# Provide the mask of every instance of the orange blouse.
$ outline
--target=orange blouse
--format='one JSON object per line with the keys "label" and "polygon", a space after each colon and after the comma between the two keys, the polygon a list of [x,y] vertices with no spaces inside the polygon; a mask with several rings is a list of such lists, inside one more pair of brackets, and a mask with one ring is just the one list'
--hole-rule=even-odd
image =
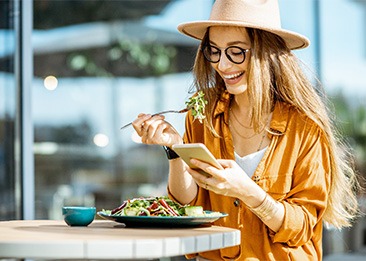
{"label": "orange blouse", "polygon": [[[271,141],[252,178],[260,187],[276,200],[282,203],[285,209],[284,221],[280,230],[276,233],[272,231],[254,214],[246,206],[244,201],[234,205],[235,198],[219,195],[199,187],[198,196],[189,204],[202,206],[206,209],[228,213],[230,215],[217,221],[213,225],[236,228],[241,230],[241,246],[200,253],[201,257],[211,260],[322,260],[322,217],[326,208],[331,176],[330,175],[330,162],[328,148],[323,131],[314,122],[291,106],[287,104],[278,102],[275,106],[270,126],[271,130],[274,134],[268,134]],[[227,159],[234,159],[234,151],[232,138],[228,124],[230,97],[229,93],[224,93],[216,105],[213,122],[214,127],[221,138],[214,137],[208,128],[188,114],[186,120],[186,131],[183,138],[185,143],[203,142],[216,158]]]}

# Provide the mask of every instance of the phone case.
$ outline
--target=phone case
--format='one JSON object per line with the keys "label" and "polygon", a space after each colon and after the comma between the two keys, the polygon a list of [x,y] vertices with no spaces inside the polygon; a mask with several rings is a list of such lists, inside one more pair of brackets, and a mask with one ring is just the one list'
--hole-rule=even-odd
{"label": "phone case", "polygon": [[216,159],[203,143],[191,143],[187,144],[173,145],[173,150],[192,168],[196,168],[196,166],[195,166],[190,163],[190,159],[195,158],[210,164],[215,167],[221,169],[222,169],[222,167],[218,162]]}

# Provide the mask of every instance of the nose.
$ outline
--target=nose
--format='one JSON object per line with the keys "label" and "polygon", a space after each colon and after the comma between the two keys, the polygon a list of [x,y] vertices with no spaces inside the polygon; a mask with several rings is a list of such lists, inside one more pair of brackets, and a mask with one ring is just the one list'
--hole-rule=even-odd
{"label": "nose", "polygon": [[224,71],[232,66],[232,63],[228,58],[225,53],[226,52],[221,52],[221,54],[220,59],[218,64],[218,68],[220,71]]}

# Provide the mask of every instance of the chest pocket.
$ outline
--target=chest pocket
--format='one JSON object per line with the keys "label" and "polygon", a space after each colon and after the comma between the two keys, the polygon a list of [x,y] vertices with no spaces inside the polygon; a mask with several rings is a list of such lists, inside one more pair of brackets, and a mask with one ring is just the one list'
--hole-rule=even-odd
{"label": "chest pocket", "polygon": [[280,199],[282,198],[290,191],[292,183],[292,174],[290,173],[272,175],[265,173],[264,175],[260,176],[254,176],[253,179],[257,184],[267,192],[274,198],[276,199]]}

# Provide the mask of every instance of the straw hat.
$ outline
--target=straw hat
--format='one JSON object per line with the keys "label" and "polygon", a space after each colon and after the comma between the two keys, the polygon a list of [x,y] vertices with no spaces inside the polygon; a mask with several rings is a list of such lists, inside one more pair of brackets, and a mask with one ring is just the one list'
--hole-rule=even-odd
{"label": "straw hat", "polygon": [[184,34],[197,39],[202,40],[208,28],[212,26],[234,26],[254,28],[267,31],[282,37],[290,49],[301,49],[309,46],[310,42],[306,37],[300,34],[287,30],[281,28],[280,14],[277,0],[216,0],[213,6],[209,20],[189,22],[181,24],[177,27],[179,31]]}

